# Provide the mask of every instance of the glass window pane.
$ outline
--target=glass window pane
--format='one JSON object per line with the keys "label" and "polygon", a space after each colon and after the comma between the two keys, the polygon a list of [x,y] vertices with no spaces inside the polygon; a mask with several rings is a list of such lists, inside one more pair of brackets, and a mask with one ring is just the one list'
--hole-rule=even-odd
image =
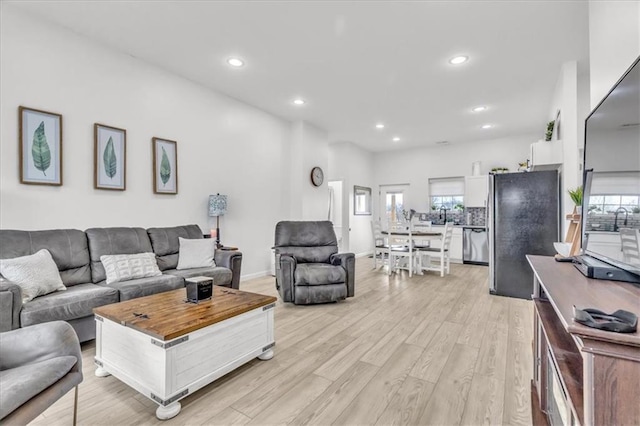
{"label": "glass window pane", "polygon": [[590,204],[597,204],[602,205],[604,202],[604,196],[600,195],[592,195],[589,200],[590,202]]}
{"label": "glass window pane", "polygon": [[638,196],[622,196],[621,199],[621,204],[624,205],[638,205]]}
{"label": "glass window pane", "polygon": [[620,204],[620,200],[621,196],[617,195],[608,195],[604,197],[604,203],[609,205]]}

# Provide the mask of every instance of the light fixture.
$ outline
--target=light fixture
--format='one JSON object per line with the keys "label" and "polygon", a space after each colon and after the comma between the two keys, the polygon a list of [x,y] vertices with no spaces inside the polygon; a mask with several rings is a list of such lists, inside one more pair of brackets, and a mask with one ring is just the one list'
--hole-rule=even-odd
{"label": "light fixture", "polygon": [[305,101],[302,99],[298,98],[294,100],[293,99],[293,104],[300,106],[305,104]]}
{"label": "light fixture", "polygon": [[378,129],[382,129],[386,126],[382,123],[378,123],[374,126]]}
{"label": "light fixture", "polygon": [[449,60],[449,63],[454,65],[458,65],[466,62],[470,58],[467,56],[455,56]]}
{"label": "light fixture", "polygon": [[237,68],[240,67],[244,66],[245,62],[241,59],[236,57],[232,57],[232,58],[227,59],[227,63],[232,66]]}
{"label": "light fixture", "polygon": [[485,106],[479,106],[472,108],[472,111],[475,112],[481,112],[487,110],[487,107]]}
{"label": "light fixture", "polygon": [[482,129],[489,129],[493,127],[494,126],[490,124],[486,124],[482,126]]}
{"label": "light fixture", "polygon": [[[216,245],[218,248],[221,247],[220,242],[219,217],[224,215],[227,211],[227,196],[218,193],[215,195],[210,195],[209,198],[208,211],[210,217],[216,217],[216,227],[215,231]],[[213,229],[211,233],[213,234]]]}
{"label": "light fixture", "polygon": [[393,142],[399,142],[400,140],[400,138],[398,137],[393,137]]}

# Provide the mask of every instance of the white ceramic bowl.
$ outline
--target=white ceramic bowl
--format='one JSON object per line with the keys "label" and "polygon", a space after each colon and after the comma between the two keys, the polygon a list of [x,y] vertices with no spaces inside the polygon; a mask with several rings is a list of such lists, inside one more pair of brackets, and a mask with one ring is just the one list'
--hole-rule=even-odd
{"label": "white ceramic bowl", "polygon": [[558,254],[559,254],[564,257],[570,257],[571,243],[563,242],[554,242],[554,247]]}

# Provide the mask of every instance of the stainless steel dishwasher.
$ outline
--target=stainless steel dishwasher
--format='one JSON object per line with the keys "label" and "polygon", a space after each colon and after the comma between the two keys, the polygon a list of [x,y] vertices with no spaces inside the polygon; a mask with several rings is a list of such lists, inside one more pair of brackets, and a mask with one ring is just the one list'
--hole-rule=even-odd
{"label": "stainless steel dishwasher", "polygon": [[488,235],[486,227],[478,226],[465,226],[463,229],[463,263],[467,264],[488,265],[489,259],[489,254]]}

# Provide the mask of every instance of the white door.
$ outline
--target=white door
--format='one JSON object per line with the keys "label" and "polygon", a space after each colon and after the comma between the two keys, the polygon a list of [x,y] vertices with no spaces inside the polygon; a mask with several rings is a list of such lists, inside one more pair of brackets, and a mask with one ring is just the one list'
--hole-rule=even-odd
{"label": "white door", "polygon": [[328,220],[332,221],[338,242],[339,253],[340,252],[348,251],[349,229],[349,225],[348,204],[345,205],[344,201],[345,195],[343,192],[343,183],[342,179],[337,181],[328,181],[329,193],[329,199]]}
{"label": "white door", "polygon": [[378,211],[379,219],[382,223],[382,227],[386,229],[388,223],[400,221],[402,218],[402,211],[407,209],[408,201],[407,196],[409,185],[380,185],[380,189],[379,193],[380,197],[380,207]]}

